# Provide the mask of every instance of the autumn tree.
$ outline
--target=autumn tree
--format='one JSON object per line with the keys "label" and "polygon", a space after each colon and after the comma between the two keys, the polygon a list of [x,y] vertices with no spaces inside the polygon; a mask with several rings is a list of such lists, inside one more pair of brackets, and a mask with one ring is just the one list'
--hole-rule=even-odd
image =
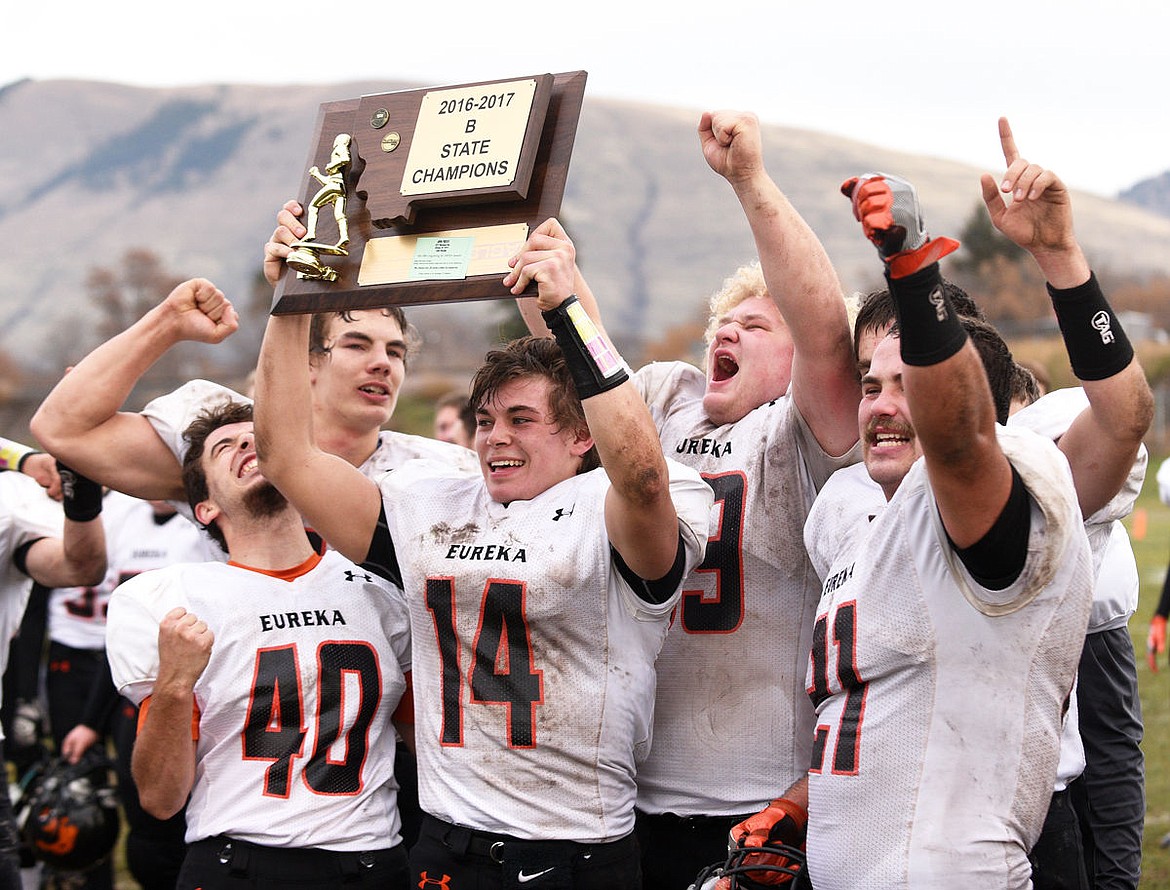
{"label": "autumn tree", "polygon": [[1027,258],[1027,253],[1004,236],[994,227],[984,204],[980,202],[974,208],[967,220],[959,236],[962,248],[954,257],[954,267],[965,272],[978,272],[980,268],[998,258],[1002,258],[1015,263],[1021,262]]}
{"label": "autumn tree", "polygon": [[[167,269],[159,255],[145,248],[131,248],[126,251],[116,266],[91,268],[86,276],[85,287],[91,306],[96,310],[96,319],[89,329],[88,337],[76,338],[65,357],[64,364],[73,364],[99,344],[122,332],[165,298],[168,293],[186,277]],[[208,347],[202,344],[182,343],[165,353],[140,380],[132,400],[140,403],[196,377],[205,377],[231,383],[237,375],[237,350],[225,347]]]}

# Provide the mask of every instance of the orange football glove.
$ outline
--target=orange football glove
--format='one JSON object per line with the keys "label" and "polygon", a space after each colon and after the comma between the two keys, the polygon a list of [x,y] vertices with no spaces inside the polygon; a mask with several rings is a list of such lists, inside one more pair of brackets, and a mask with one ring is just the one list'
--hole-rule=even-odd
{"label": "orange football glove", "polygon": [[[806,834],[807,820],[807,811],[798,804],[785,798],[776,798],[764,810],[733,827],[730,834],[732,848],[750,848],[776,844],[803,849]],[[760,851],[744,857],[743,866],[761,865],[791,868],[798,864],[781,854]],[[760,869],[744,874],[746,878],[758,885],[773,886],[785,884],[793,880],[790,874]]]}
{"label": "orange football glove", "polygon": [[891,278],[907,277],[959,248],[959,242],[945,237],[930,239],[925,229],[915,189],[910,182],[887,174],[871,173],[848,179],[841,186],[842,193],[850,198],[855,218],[862,223],[865,236],[875,245],[886,264]]}
{"label": "orange football glove", "polygon": [[1158,672],[1157,659],[1158,655],[1166,649],[1166,635],[1167,617],[1156,614],[1151,621],[1147,639],[1147,658],[1150,669],[1154,672]]}

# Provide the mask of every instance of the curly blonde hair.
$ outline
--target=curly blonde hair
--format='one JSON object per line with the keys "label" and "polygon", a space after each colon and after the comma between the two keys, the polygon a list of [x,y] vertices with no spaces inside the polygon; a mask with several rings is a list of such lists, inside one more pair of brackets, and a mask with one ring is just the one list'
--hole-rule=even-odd
{"label": "curly blonde hair", "polygon": [[741,266],[729,277],[725,280],[721,288],[710,298],[708,326],[705,332],[705,344],[709,346],[727,313],[744,301],[756,297],[770,297],[760,264],[757,260]]}

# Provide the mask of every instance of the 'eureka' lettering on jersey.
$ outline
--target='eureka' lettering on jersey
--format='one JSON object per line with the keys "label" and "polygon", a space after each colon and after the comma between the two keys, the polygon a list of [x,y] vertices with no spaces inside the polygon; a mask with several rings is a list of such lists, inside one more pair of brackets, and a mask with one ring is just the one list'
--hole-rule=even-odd
{"label": "'eureka' lettering on jersey", "polygon": [[849,580],[853,574],[855,564],[851,563],[850,565],[831,576],[826,580],[823,586],[823,595],[829,594],[836,590]]}
{"label": "'eureka' lettering on jersey", "polygon": [[467,545],[451,544],[445,556],[446,559],[472,560],[498,560],[514,562],[527,562],[525,548],[502,545]]}
{"label": "'eureka' lettering on jersey", "polygon": [[260,615],[261,632],[290,628],[318,626],[343,625],[347,623],[341,611],[334,609],[330,615],[326,609],[300,611]]}
{"label": "'eureka' lettering on jersey", "polygon": [[687,438],[680,441],[675,450],[677,454],[689,454],[693,455],[704,454],[710,454],[716,458],[732,454],[732,445],[730,441],[724,443],[708,438]]}

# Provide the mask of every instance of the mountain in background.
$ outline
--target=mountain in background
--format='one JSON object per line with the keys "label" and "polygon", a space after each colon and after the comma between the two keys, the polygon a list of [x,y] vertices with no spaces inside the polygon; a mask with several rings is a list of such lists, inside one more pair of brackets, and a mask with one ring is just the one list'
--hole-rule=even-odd
{"label": "mountain in background", "polygon": [[[366,82],[311,86],[216,85],[151,89],[97,82],[25,80],[0,89],[0,245],[0,357],[34,374],[55,375],[92,345],[96,312],[86,293],[86,278],[96,267],[116,267],[128,250],[144,247],[180,277],[201,276],[215,280],[239,305],[254,287],[265,243],[281,203],[305,190],[306,159],[319,103],[418,86],[400,82]],[[752,238],[731,189],[703,161],[695,131],[700,111],[590,98],[586,91],[561,216],[619,347],[634,359],[643,343],[660,339],[672,327],[702,319],[708,297],[736,266],[754,257]],[[763,134],[768,170],[822,239],[847,290],[866,290],[878,284],[876,262],[838,190],[841,180],[864,171],[883,170],[905,176],[917,184],[932,232],[958,235],[980,203],[978,169],[954,162],[892,151],[826,134],[768,125]],[[1130,203],[1077,193],[1077,231],[1097,269],[1170,276],[1170,219]],[[483,350],[473,333],[499,326],[500,307],[480,302],[410,309],[409,315],[425,333],[432,363],[473,365]],[[238,350],[255,350],[257,329],[234,339]],[[263,320],[251,316],[246,324],[258,329]]]}
{"label": "mountain in background", "polygon": [[1140,181],[1119,194],[1119,199],[1125,202],[1151,210],[1166,217],[1170,217],[1170,169],[1157,176]]}

